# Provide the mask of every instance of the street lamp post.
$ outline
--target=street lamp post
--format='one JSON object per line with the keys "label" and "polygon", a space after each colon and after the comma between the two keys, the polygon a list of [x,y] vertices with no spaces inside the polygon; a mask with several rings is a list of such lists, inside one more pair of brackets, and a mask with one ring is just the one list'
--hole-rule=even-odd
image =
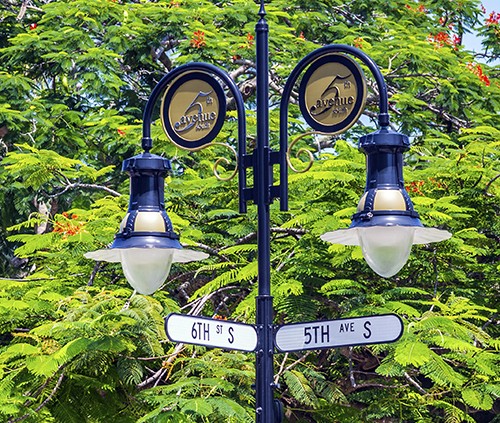
{"label": "street lamp post", "polygon": [[[150,294],[160,287],[166,278],[172,262],[185,262],[204,259],[208,256],[201,252],[183,249],[166,213],[163,196],[165,175],[171,169],[169,160],[150,153],[152,147],[151,128],[153,108],[164,92],[162,122],[168,136],[176,145],[193,151],[211,144],[223,123],[225,115],[225,95],[219,83],[225,84],[235,101],[238,120],[238,150],[239,208],[241,213],[246,212],[248,200],[257,205],[258,279],[258,294],[256,298],[256,323],[255,327],[256,343],[248,348],[256,353],[256,422],[272,423],[281,421],[279,402],[274,399],[274,379],[273,360],[277,333],[273,323],[273,299],[271,295],[270,230],[270,203],[279,197],[281,211],[287,211],[288,104],[299,77],[306,71],[301,83],[299,101],[306,122],[321,133],[341,133],[356,122],[364,105],[366,89],[361,69],[345,55],[354,56],[366,65],[375,78],[379,94],[379,130],[360,139],[360,148],[367,156],[367,176],[365,192],[359,203],[350,228],[326,233],[321,238],[326,241],[349,245],[360,245],[368,264],[380,275],[387,277],[397,273],[407,260],[412,244],[435,242],[452,236],[446,231],[423,227],[405,190],[402,173],[402,155],[409,147],[408,137],[389,128],[388,99],[385,82],[376,64],[360,50],[347,45],[329,45],[314,51],[302,59],[291,73],[284,88],[280,108],[280,149],[276,152],[271,150],[269,144],[269,32],[264,4],[261,0],[256,27],[256,94],[257,140],[254,152],[247,155],[245,113],[242,96],[235,82],[221,69],[207,63],[193,63],[181,66],[168,73],[153,90],[144,110],[142,146],[144,153],[124,161],[123,170],[130,174],[131,194],[128,212],[111,247],[86,254],[87,258],[103,261],[121,262],[127,280],[139,293]],[[400,320],[389,316],[395,325],[390,341],[399,338]],[[273,165],[280,165],[280,184],[274,186]],[[246,171],[253,168],[253,187],[247,187]],[[312,99],[308,104],[309,86],[320,86],[319,94],[312,94]],[[346,70],[346,75],[330,75],[334,65]],[[332,114],[346,115],[344,120],[329,120]],[[178,316],[166,320],[174,324],[184,321]],[[357,92],[341,95],[341,87]],[[301,326],[280,331],[285,335]],[[198,129],[189,134],[194,125]]]}

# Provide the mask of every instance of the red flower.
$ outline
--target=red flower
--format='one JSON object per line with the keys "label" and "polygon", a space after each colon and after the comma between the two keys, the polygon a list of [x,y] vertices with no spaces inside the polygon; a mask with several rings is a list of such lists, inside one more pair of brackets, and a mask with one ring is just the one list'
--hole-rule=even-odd
{"label": "red flower", "polygon": [[117,131],[120,136],[124,136],[126,135],[126,131],[119,129],[117,129]]}
{"label": "red flower", "polygon": [[353,40],[354,44],[354,48],[355,47],[359,49],[362,49],[363,47],[363,43],[364,41],[362,37],[359,37]]}
{"label": "red flower", "polygon": [[405,187],[408,192],[411,193],[419,195],[423,195],[423,193],[421,189],[423,187],[424,183],[423,179],[418,181],[413,181],[407,184],[406,185]]}
{"label": "red flower", "polygon": [[448,33],[442,31],[435,35],[429,35],[428,40],[433,43],[439,48],[443,47],[446,45],[452,46],[455,50],[460,43],[462,39],[454,34],[451,38]]}
{"label": "red flower", "polygon": [[252,47],[254,44],[254,35],[250,34],[252,33],[247,33],[247,37],[246,35],[248,47]]}
{"label": "red flower", "polygon": [[419,5],[418,7],[414,8],[408,4],[405,4],[405,8],[414,12],[422,13],[426,13],[427,10],[426,9],[424,5]]}
{"label": "red flower", "polygon": [[466,68],[474,74],[477,75],[481,82],[483,82],[486,86],[490,86],[491,83],[489,79],[483,72],[482,66],[478,64],[468,63]]}
{"label": "red flower", "polygon": [[214,317],[214,319],[219,320],[227,320],[227,317],[216,314]]}
{"label": "red flower", "polygon": [[487,26],[492,25],[498,25],[500,22],[500,13],[497,13],[493,11],[494,12],[491,12],[488,18],[485,22]]}
{"label": "red flower", "polygon": [[204,32],[198,30],[193,33],[193,37],[190,41],[190,45],[193,47],[200,48],[206,46],[205,37],[205,36]]}
{"label": "red flower", "polygon": [[[79,217],[75,214],[72,214],[71,217],[74,220],[58,220],[54,221],[53,228],[52,232],[56,233],[61,234],[63,239],[65,239],[69,236],[73,236],[78,234],[82,232],[84,228],[84,224],[81,222],[74,222]],[[66,219],[70,218],[67,212],[63,212],[62,216]]]}

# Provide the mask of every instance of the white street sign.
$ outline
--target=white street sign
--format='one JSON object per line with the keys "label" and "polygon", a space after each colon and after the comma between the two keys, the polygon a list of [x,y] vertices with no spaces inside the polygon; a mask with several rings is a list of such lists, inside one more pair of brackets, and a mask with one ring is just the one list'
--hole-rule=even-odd
{"label": "white street sign", "polygon": [[171,313],[165,318],[165,328],[167,336],[171,341],[227,349],[251,352],[255,350],[257,346],[257,333],[255,327],[251,325],[229,321]]}
{"label": "white street sign", "polygon": [[403,323],[399,316],[392,314],[383,315],[367,316],[327,321],[317,321],[285,325],[278,328],[275,337],[275,344],[278,350],[282,352],[350,346],[393,342],[399,339],[403,332]]}

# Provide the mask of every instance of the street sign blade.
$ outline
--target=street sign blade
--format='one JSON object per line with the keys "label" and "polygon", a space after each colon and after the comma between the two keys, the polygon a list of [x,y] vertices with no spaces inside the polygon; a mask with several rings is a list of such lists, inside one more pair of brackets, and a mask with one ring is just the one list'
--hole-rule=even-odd
{"label": "street sign blade", "polygon": [[257,348],[257,333],[255,327],[251,325],[229,321],[171,313],[165,318],[165,328],[167,336],[171,341],[175,342],[227,349],[251,352]]}
{"label": "street sign blade", "polygon": [[275,337],[276,348],[281,352],[286,352],[315,349],[321,349],[348,346],[394,342],[400,338],[403,332],[403,324],[401,318],[394,314],[367,316],[326,321],[317,321],[285,325],[278,328]]}

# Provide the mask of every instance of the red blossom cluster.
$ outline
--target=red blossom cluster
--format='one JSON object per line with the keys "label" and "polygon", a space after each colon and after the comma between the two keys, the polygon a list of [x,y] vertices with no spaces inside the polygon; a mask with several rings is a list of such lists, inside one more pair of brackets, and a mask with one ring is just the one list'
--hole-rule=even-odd
{"label": "red blossom cluster", "polygon": [[447,45],[454,47],[452,48],[457,48],[461,41],[460,37],[454,34],[450,37],[451,36],[447,33],[442,31],[434,35],[430,34],[428,38],[429,42],[433,43],[439,48],[443,47]]}
{"label": "red blossom cluster", "polygon": [[485,22],[488,26],[492,25],[496,25],[500,24],[500,13],[499,13],[492,11],[489,15]]}
{"label": "red blossom cluster", "polygon": [[469,62],[467,65],[467,69],[477,76],[486,86],[490,86],[490,81],[488,77],[484,73],[482,68],[480,64],[477,64]]}
{"label": "red blossom cluster", "polygon": [[426,13],[427,11],[424,5],[420,5],[416,7],[412,7],[411,5],[405,4],[405,7],[409,10],[416,12],[422,13]]}
{"label": "red blossom cluster", "polygon": [[193,36],[191,40],[190,39],[190,44],[192,47],[201,48],[205,46],[206,46],[205,35],[206,34],[202,31],[197,31],[193,32]]}
{"label": "red blossom cluster", "polygon": [[425,184],[430,189],[434,188],[443,189],[447,188],[446,184],[443,183],[431,177],[432,178],[428,178],[428,181],[420,180],[410,182],[404,185],[408,193],[413,194],[424,196],[422,189]]}
{"label": "red blossom cluster", "polygon": [[[247,32],[246,37],[246,42],[244,43],[239,44],[238,47],[240,49],[249,49],[253,47],[254,45],[254,40],[255,38],[253,34]],[[233,54],[235,55],[232,55],[232,60],[233,62],[241,59],[241,55],[237,54]]]}
{"label": "red blossom cluster", "polygon": [[227,317],[221,315],[215,314],[213,318],[217,320],[228,320]]}
{"label": "red blossom cluster", "polygon": [[53,232],[58,233],[63,235],[63,238],[67,238],[68,236],[72,236],[82,232],[84,226],[82,222],[77,222],[74,220],[78,219],[78,215],[74,214],[71,215],[71,220],[68,212],[63,212],[62,215],[66,220],[61,220],[55,221],[54,226]]}
{"label": "red blossom cluster", "polygon": [[443,183],[438,181],[434,178],[429,178],[430,183],[440,189],[442,188],[446,188],[446,185]]}
{"label": "red blossom cluster", "polygon": [[359,49],[362,49],[363,47],[363,43],[364,41],[362,37],[359,37],[353,40],[354,46],[355,47]]}
{"label": "red blossom cluster", "polygon": [[247,33],[246,40],[247,38],[247,48],[249,48],[253,47],[254,43],[254,35],[250,34],[252,33]]}
{"label": "red blossom cluster", "polygon": [[439,24],[443,27],[448,27],[449,30],[453,30],[454,29],[454,25],[453,23],[449,23],[447,26],[448,21],[448,18],[447,18],[443,16],[439,18]]}
{"label": "red blossom cluster", "polygon": [[413,181],[409,183],[406,184],[405,187],[408,193],[420,195],[424,195],[421,189],[424,185],[424,181],[422,180],[418,180],[420,181]]}

